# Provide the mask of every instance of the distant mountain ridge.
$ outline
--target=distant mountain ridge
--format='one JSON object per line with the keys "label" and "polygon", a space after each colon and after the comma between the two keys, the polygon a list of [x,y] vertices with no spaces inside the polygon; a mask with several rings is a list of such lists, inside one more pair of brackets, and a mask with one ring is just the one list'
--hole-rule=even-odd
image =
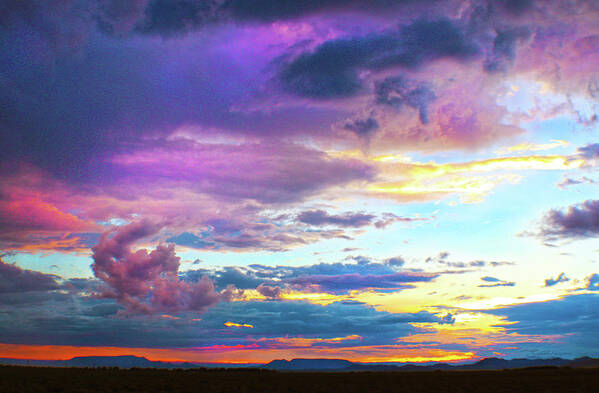
{"label": "distant mountain ridge", "polygon": [[297,358],[289,361],[287,360],[274,360],[263,366],[264,368],[280,370],[309,370],[313,369],[324,370],[337,370],[346,369],[351,367],[356,363],[342,359],[309,359]]}
{"label": "distant mountain ridge", "polygon": [[477,362],[469,364],[456,365],[444,363],[438,363],[429,365],[409,364],[398,365],[392,364],[378,364],[356,363],[341,359],[293,359],[289,361],[285,360],[274,360],[264,366],[264,368],[277,370],[298,371],[316,371],[320,370],[335,371],[423,371],[446,370],[491,370],[510,369],[532,367],[599,367],[599,359],[583,358],[572,360],[559,358],[541,359],[517,359],[485,358]]}
{"label": "distant mountain ridge", "polygon": [[143,368],[207,368],[228,368],[251,367],[259,367],[263,364],[239,364],[205,363],[173,362],[151,361],[144,357],[140,357],[131,355],[125,355],[123,356],[97,356],[77,357],[67,360],[35,360],[4,358],[0,358],[0,365],[24,365],[37,366],[60,367],[96,367]]}
{"label": "distant mountain ridge", "polygon": [[585,357],[572,360],[560,358],[540,359],[517,359],[485,358],[474,363],[457,365],[445,363],[439,363],[426,365],[416,364],[380,364],[358,363],[342,359],[332,359],[320,358],[312,359],[298,358],[290,360],[277,359],[265,364],[240,364],[173,362],[152,361],[142,357],[127,355],[125,356],[99,356],[77,357],[67,360],[35,360],[0,358],[0,365],[20,365],[62,367],[108,367],[131,368],[238,368],[243,367],[285,371],[336,371],[340,372],[361,371],[423,371],[446,370],[495,370],[534,367],[569,367],[576,368],[599,367],[599,359]]}

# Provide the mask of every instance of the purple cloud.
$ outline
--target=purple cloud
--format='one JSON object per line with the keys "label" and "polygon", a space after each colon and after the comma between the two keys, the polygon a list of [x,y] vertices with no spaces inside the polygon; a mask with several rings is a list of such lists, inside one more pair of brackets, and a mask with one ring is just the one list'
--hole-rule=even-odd
{"label": "purple cloud", "polygon": [[561,210],[552,209],[544,216],[542,225],[538,235],[548,241],[564,239],[586,238],[599,236],[599,200],[588,200],[580,204],[573,205]]}
{"label": "purple cloud", "polygon": [[92,268],[95,276],[107,285],[101,297],[117,299],[128,311],[150,313],[161,311],[171,312],[188,311],[204,312],[211,306],[223,300],[229,300],[234,292],[231,286],[220,293],[216,292],[212,281],[205,276],[193,283],[180,280],[178,276],[180,258],[176,256],[173,245],[158,245],[151,253],[144,249],[131,251],[132,244],[138,240],[156,233],[161,227],[146,221],[141,221],[104,233],[99,243],[92,248],[94,261]]}
{"label": "purple cloud", "polygon": [[265,203],[276,203],[298,201],[322,189],[359,180],[368,180],[374,176],[376,170],[371,166],[358,160],[327,157],[327,153],[296,144],[277,143],[233,144],[203,144],[185,140],[179,140],[174,142],[162,141],[154,147],[116,155],[110,160],[116,167],[115,175],[121,177],[123,182],[164,183],[184,183],[197,192],[205,193],[234,200],[251,199]]}
{"label": "purple cloud", "polygon": [[260,294],[266,297],[274,300],[276,299],[280,299],[282,290],[279,286],[269,286],[262,283],[256,289]]}
{"label": "purple cloud", "polygon": [[599,143],[594,143],[596,144],[589,144],[581,147],[577,149],[578,154],[582,157],[588,160],[592,160],[599,159]]}
{"label": "purple cloud", "polygon": [[[398,30],[364,36],[331,40],[324,43],[312,51],[301,54],[283,66],[279,75],[283,89],[295,95],[317,99],[327,99],[348,97],[359,93],[363,88],[359,73],[360,69],[375,71],[400,66],[409,69],[415,69],[422,65],[442,58],[469,59],[475,56],[479,51],[477,45],[467,37],[458,24],[448,19],[430,20],[421,19],[402,27]],[[417,97],[425,97],[421,93]],[[427,92],[426,97],[431,97]]]}
{"label": "purple cloud", "polygon": [[385,228],[391,224],[397,222],[403,222],[426,221],[430,218],[412,217],[406,217],[398,216],[392,213],[384,213],[379,217],[374,215],[361,212],[354,213],[350,212],[346,212],[341,214],[330,214],[323,210],[309,210],[299,213],[297,217],[299,222],[314,226],[325,226],[329,225],[333,226],[359,228],[373,224],[377,228],[381,229]]}
{"label": "purple cloud", "polygon": [[426,83],[413,81],[400,76],[388,77],[381,81],[375,82],[375,95],[377,104],[389,105],[399,110],[405,105],[413,108],[419,110],[419,119],[421,123],[425,124],[429,122],[429,112],[428,107],[430,103],[436,99],[436,97],[430,86]]}

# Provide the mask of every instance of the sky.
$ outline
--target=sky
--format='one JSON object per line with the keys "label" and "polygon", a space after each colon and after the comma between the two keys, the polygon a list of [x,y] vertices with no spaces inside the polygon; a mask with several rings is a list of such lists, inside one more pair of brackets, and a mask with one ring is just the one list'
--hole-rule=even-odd
{"label": "sky", "polygon": [[486,357],[531,358],[599,356],[599,199],[595,199],[599,182],[599,3],[592,0],[318,0],[7,0],[0,9],[0,358],[68,359],[74,356],[137,355],[153,360],[236,363],[261,363],[283,358],[340,358],[361,362],[470,362]]}

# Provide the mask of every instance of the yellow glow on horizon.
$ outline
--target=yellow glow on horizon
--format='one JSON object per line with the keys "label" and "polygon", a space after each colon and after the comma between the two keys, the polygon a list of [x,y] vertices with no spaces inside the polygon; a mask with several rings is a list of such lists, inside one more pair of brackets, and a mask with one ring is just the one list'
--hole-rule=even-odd
{"label": "yellow glow on horizon", "polygon": [[[501,157],[469,162],[440,164],[433,162],[426,163],[410,162],[389,156],[376,157],[372,159],[380,166],[381,175],[378,181],[369,185],[365,191],[371,195],[411,200],[418,199],[437,199],[447,195],[456,194],[463,203],[479,203],[497,186],[504,183],[516,184],[522,180],[523,176],[519,174],[506,172],[515,172],[527,170],[569,170],[579,168],[585,165],[585,160],[576,157],[552,155],[540,156]],[[494,173],[489,176],[485,173]]]}
{"label": "yellow glow on horizon", "polygon": [[520,304],[542,302],[553,300],[557,300],[562,297],[556,293],[543,293],[541,294],[534,294],[517,298],[507,297],[498,297],[465,303],[463,303],[459,306],[465,309],[482,310],[488,310],[495,309],[501,306],[508,306]]}
{"label": "yellow glow on horizon", "polygon": [[337,343],[347,341],[361,340],[363,338],[358,335],[349,335],[344,337],[324,338],[315,338],[293,337],[289,337],[263,338],[259,339],[258,342],[276,342],[276,343],[293,347],[310,347],[315,344]]}
{"label": "yellow glow on horizon", "polygon": [[254,328],[254,326],[250,324],[240,324],[228,321],[223,324],[228,327],[237,327],[250,328]]}
{"label": "yellow glow on horizon", "polygon": [[529,142],[522,143],[497,150],[495,154],[508,154],[513,152],[536,151],[549,150],[560,147],[566,147],[570,143],[564,140],[560,140],[552,139],[549,143],[541,144],[536,144]]}

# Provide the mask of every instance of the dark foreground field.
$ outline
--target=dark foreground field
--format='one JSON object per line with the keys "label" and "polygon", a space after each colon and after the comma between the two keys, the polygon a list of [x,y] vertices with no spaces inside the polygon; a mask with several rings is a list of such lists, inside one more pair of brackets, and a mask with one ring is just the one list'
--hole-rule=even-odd
{"label": "dark foreground field", "polygon": [[599,369],[581,369],[551,368],[496,371],[370,372],[337,373],[321,372],[281,372],[244,369],[232,370],[208,370],[204,369],[184,370],[89,368],[50,368],[2,366],[0,370],[0,393],[87,392],[196,392],[201,393],[224,392],[296,392],[300,393],[323,392],[347,393],[354,392],[435,392],[488,392],[599,392]]}

